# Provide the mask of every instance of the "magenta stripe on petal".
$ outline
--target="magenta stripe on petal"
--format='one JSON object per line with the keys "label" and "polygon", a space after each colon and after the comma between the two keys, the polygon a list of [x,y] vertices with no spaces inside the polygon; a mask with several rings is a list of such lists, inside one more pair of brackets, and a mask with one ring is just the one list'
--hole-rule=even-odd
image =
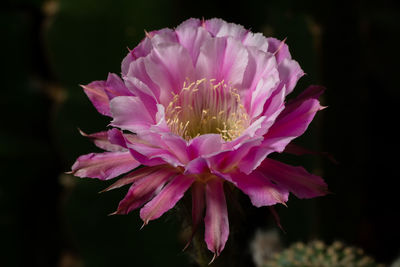
{"label": "magenta stripe on petal", "polygon": [[102,180],[106,180],[111,179],[129,171],[139,166],[141,164],[133,158],[129,152],[105,152],[103,153],[92,153],[80,156],[73,165],[70,173],[74,175],[79,177],[83,177],[98,178]]}
{"label": "magenta stripe on petal", "polygon": [[170,168],[166,170],[161,170],[151,173],[146,177],[141,179],[136,182],[129,188],[128,192],[124,198],[119,204],[118,208],[115,214],[126,214],[135,209],[141,206],[146,202],[150,200],[153,196],[159,192],[167,181],[175,174]]}
{"label": "magenta stripe on petal", "polygon": [[150,167],[144,167],[136,170],[130,173],[119,179],[114,183],[105,189],[100,192],[104,192],[119,188],[125,185],[130,184],[155,172],[159,170],[164,167],[165,168],[167,168],[167,166],[159,165],[160,166]]}
{"label": "magenta stripe on petal", "polygon": [[140,216],[146,225],[150,220],[157,219],[167,211],[174,207],[177,202],[182,198],[187,189],[191,186],[194,181],[194,177],[183,175],[179,175],[174,177],[170,183],[155,197],[140,210]]}
{"label": "magenta stripe on petal", "polygon": [[213,179],[208,181],[206,185],[206,215],[204,220],[205,222],[205,240],[207,244],[208,249],[216,255],[214,256],[218,256],[224,248],[226,242],[228,238],[229,232],[229,225],[228,218],[227,209],[223,186],[223,180],[219,179]]}
{"label": "magenta stripe on petal", "polygon": [[268,158],[265,159],[257,170],[273,181],[277,184],[288,189],[288,190],[294,194],[299,198],[311,198],[328,194],[328,189],[326,184],[321,177],[308,173],[304,168],[296,166],[291,166]]}

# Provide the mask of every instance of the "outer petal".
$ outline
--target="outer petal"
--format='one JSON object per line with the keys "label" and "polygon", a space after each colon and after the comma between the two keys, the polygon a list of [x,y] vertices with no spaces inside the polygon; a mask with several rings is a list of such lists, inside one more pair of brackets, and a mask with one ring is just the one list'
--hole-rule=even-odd
{"label": "outer petal", "polygon": [[99,113],[100,113],[107,116],[111,116],[111,114],[109,106],[109,99],[104,89],[105,89],[106,85],[105,81],[94,81],[87,85],[81,85],[85,93]]}
{"label": "outer petal", "polygon": [[223,186],[223,180],[219,179],[213,179],[208,181],[206,185],[206,215],[204,220],[205,222],[205,239],[207,246],[210,251],[214,253],[214,257],[218,256],[224,248],[224,247],[229,235],[229,226],[227,210],[226,203]]}
{"label": "outer petal", "polygon": [[287,45],[285,42],[285,40],[282,41],[275,38],[269,37],[268,39],[267,37],[268,45],[268,52],[275,54],[278,64],[282,62],[285,59],[291,59],[291,56]]}
{"label": "outer petal", "polygon": [[157,219],[163,214],[174,206],[183,196],[186,191],[192,184],[195,180],[190,176],[182,175],[178,175],[153,199],[143,207],[140,211],[140,216],[146,225],[150,220]]}
{"label": "outer petal", "polygon": [[274,205],[278,203],[285,204],[288,199],[289,193],[287,189],[282,186],[274,184],[267,178],[263,174],[261,171],[255,171],[248,175],[238,172],[230,174],[225,175],[224,177],[228,177],[234,184],[246,194],[250,197],[252,204],[257,207]]}
{"label": "outer petal", "polygon": [[200,182],[194,182],[192,185],[191,189],[192,203],[192,232],[191,236],[186,245],[185,248],[187,248],[196,232],[198,227],[203,220],[205,204],[205,184]]}
{"label": "outer petal", "polygon": [[304,168],[291,166],[268,158],[265,159],[257,170],[274,182],[278,185],[286,188],[293,193],[299,198],[311,198],[326,195],[328,192],[327,186],[321,177],[308,173]]}
{"label": "outer petal", "polygon": [[285,110],[279,115],[275,122],[264,137],[264,140],[262,144],[264,147],[268,147],[274,151],[281,152],[283,151],[285,147],[290,141],[304,133],[310,123],[314,117],[317,111],[321,110],[322,108],[320,105],[318,100],[314,99],[308,99],[300,104],[300,105],[294,108],[286,107],[291,112],[285,112]]}
{"label": "outer petal", "polygon": [[119,179],[114,183],[105,189],[100,192],[104,192],[119,188],[125,185],[130,184],[157,171],[161,169],[162,168],[168,168],[168,166],[167,166],[159,165],[161,166],[151,167],[144,167],[136,170],[130,173]]}
{"label": "outer petal", "polygon": [[74,164],[73,163],[71,174],[79,177],[83,177],[98,178],[102,180],[108,180],[118,176],[135,168],[141,164],[133,158],[128,152],[106,152],[104,153],[92,153],[80,156]]}
{"label": "outer petal", "polygon": [[150,199],[161,190],[164,185],[174,174],[170,169],[162,170],[162,169],[152,173],[133,184],[128,191],[124,199],[120,202],[117,210],[114,214],[126,214],[135,209],[141,206]]}
{"label": "outer petal", "polygon": [[133,96],[132,92],[128,90],[128,89],[118,75],[111,73],[109,73],[106,83],[106,86],[105,91],[107,95],[110,100],[115,97],[118,96]]}
{"label": "outer petal", "polygon": [[148,129],[152,124],[156,124],[154,119],[146,108],[143,103],[138,97],[129,96],[125,97],[121,96],[112,99],[110,104],[111,108],[111,112],[113,115],[114,120],[113,120],[110,125],[134,132],[142,131]]}
{"label": "outer petal", "polygon": [[79,131],[82,136],[83,136],[87,137],[93,141],[96,146],[107,151],[117,152],[120,151],[126,151],[126,149],[124,149],[124,147],[118,145],[112,144],[109,140],[108,132],[106,131],[91,134],[87,134],[80,130]]}

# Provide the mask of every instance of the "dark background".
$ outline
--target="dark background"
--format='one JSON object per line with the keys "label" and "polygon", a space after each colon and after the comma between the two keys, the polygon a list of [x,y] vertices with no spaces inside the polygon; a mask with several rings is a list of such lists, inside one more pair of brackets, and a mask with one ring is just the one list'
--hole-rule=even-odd
{"label": "dark background", "polygon": [[[105,129],[108,121],[95,110],[78,85],[106,79],[108,72],[120,73],[120,64],[128,48],[135,47],[147,31],[176,26],[189,17],[207,18],[219,17],[259,32],[282,39],[286,37],[293,57],[298,61],[307,74],[298,84],[297,93],[313,83],[328,87],[321,102],[329,107],[319,113],[306,134],[296,141],[308,148],[331,153],[340,164],[335,164],[321,156],[304,156],[286,160],[323,176],[333,194],[312,200],[298,200],[292,196],[288,203],[289,208],[277,208],[287,234],[282,234],[285,243],[320,238],[329,243],[336,239],[359,246],[380,262],[389,263],[400,254],[398,193],[398,163],[399,85],[399,7],[396,1],[247,1],[236,3],[232,1],[140,0],[113,1],[99,0],[64,0],[54,1],[16,0],[2,2],[0,14],[1,40],[1,106],[0,158],[1,166],[0,193],[0,266],[189,266],[188,255],[181,252],[183,246],[179,223],[173,211],[139,231],[142,224],[136,211],[126,216],[109,216],[125,193],[126,188],[103,194],[96,194],[109,183],[65,175],[77,156],[97,150],[90,142],[78,134],[77,127],[89,133]],[[253,209],[246,198],[244,204],[252,215],[248,217],[248,228],[277,228],[271,221],[268,208]]]}

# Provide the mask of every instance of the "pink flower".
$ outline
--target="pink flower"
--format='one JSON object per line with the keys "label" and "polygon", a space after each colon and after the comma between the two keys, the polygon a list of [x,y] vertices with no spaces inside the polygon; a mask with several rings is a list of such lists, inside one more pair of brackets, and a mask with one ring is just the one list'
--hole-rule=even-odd
{"label": "pink flower", "polygon": [[[91,138],[97,146],[107,151],[80,156],[72,167],[72,173],[77,176],[107,180],[128,173],[104,191],[131,184],[128,193],[120,203],[115,214],[126,214],[141,206],[140,215],[145,224],[158,218],[175,205],[190,188],[192,195],[193,230],[205,219],[205,239],[208,249],[218,256],[224,248],[229,234],[228,215],[223,187],[224,183],[231,183],[249,196],[252,204],[258,207],[286,203],[290,191],[299,198],[310,198],[325,195],[328,188],[321,178],[311,174],[301,167],[290,166],[266,157],[273,152],[282,152],[293,139],[303,134],[317,112],[322,109],[318,100],[323,88],[316,86],[310,87],[293,100],[285,102],[286,96],[292,92],[299,78],[304,74],[298,63],[292,59],[285,42],[248,31],[241,26],[218,19],[205,20],[189,19],[174,29],[164,29],[147,33],[145,39],[125,57],[122,63],[122,80],[116,74],[109,74],[107,81],[96,81],[82,87],[89,98],[100,113],[112,118],[110,130],[85,136]],[[145,167],[136,169],[140,164]]]}

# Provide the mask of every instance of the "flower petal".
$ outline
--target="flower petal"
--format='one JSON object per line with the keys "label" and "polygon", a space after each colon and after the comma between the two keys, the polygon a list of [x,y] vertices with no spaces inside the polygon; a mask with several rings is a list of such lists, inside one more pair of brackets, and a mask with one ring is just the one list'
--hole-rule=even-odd
{"label": "flower petal", "polygon": [[212,154],[221,150],[223,141],[220,134],[204,134],[190,140],[189,142],[188,151],[189,157],[192,159],[203,156],[206,156]]}
{"label": "flower petal", "polygon": [[187,50],[179,44],[168,43],[170,44],[161,44],[153,49],[149,56],[145,58],[144,62],[146,71],[151,80],[155,82],[160,89],[160,102],[165,106],[167,106],[172,98],[172,93],[178,94],[183,87],[185,80],[193,76],[193,62]]}
{"label": "flower petal", "polygon": [[185,247],[186,248],[188,247],[192,239],[198,228],[198,227],[203,220],[205,205],[205,184],[201,182],[194,182],[192,185],[191,189],[192,203],[192,233],[190,238]]}
{"label": "flower petal", "polygon": [[291,166],[268,158],[265,159],[257,170],[281,187],[285,187],[299,198],[311,198],[325,195],[329,192],[326,184],[321,177],[308,173],[304,168],[295,166]]}
{"label": "flower petal", "polygon": [[243,80],[243,76],[248,62],[248,54],[244,46],[238,41],[232,38],[226,37],[222,37],[220,38],[214,38],[209,40],[204,43],[200,50],[200,53],[196,65],[196,75],[197,79],[201,79],[205,78],[212,79],[216,79],[218,82],[223,80],[231,82],[233,88],[238,88],[241,84]]}
{"label": "flower petal", "polygon": [[298,105],[294,102],[294,105],[298,106],[291,108],[289,104],[282,112],[275,121],[275,122],[264,136],[263,146],[272,149],[273,151],[282,152],[287,144],[292,140],[297,137],[303,134],[314,117],[317,111],[321,110],[322,108],[320,105],[318,100],[314,99],[308,99]]}
{"label": "flower petal", "polygon": [[79,177],[83,177],[98,178],[102,180],[108,180],[118,176],[135,168],[141,164],[131,156],[129,152],[106,152],[104,153],[92,153],[80,156],[72,166],[72,171],[69,173]]}
{"label": "flower petal", "polygon": [[205,239],[207,247],[210,251],[214,253],[214,257],[218,256],[224,248],[226,242],[228,238],[229,232],[229,225],[228,218],[227,209],[223,186],[223,180],[219,179],[213,179],[208,181],[206,185],[206,215],[204,220],[205,222]]}
{"label": "flower petal", "polygon": [[288,190],[284,187],[279,185],[274,184],[266,177],[265,177],[261,171],[257,170],[248,175],[238,172],[225,175],[224,177],[229,177],[234,184],[246,194],[250,197],[252,204],[257,207],[274,205],[278,203],[285,204],[288,199],[289,194]]}
{"label": "flower petal", "polygon": [[197,19],[191,19],[184,22],[180,25],[175,30],[179,40],[179,43],[187,49],[191,57],[194,64],[197,62],[197,59],[200,52],[200,48],[203,43],[207,40],[211,38],[210,34],[203,27],[199,27],[201,23],[201,21]]}
{"label": "flower petal", "polygon": [[154,119],[146,108],[143,103],[138,97],[128,96],[119,96],[112,99],[110,104],[111,108],[111,112],[114,119],[110,125],[134,132],[142,131],[148,129],[151,125],[155,123]]}
{"label": "flower petal", "polygon": [[136,182],[129,188],[128,192],[124,198],[119,204],[118,208],[115,214],[126,214],[135,209],[141,206],[146,202],[150,200],[153,196],[159,192],[167,181],[175,174],[171,169],[161,169],[157,171],[152,173],[147,176],[141,179]]}
{"label": "flower petal", "polygon": [[124,83],[120,78],[119,76],[113,73],[109,73],[106,83],[105,92],[110,100],[115,97],[118,96],[133,96],[132,92],[126,87]]}
{"label": "flower petal", "polygon": [[100,192],[104,192],[119,188],[125,185],[130,184],[157,171],[164,167],[164,168],[168,168],[168,166],[167,166],[159,165],[161,166],[149,167],[144,167],[136,170],[130,173],[119,179],[114,183],[105,189]]}
{"label": "flower petal", "polygon": [[85,93],[99,113],[100,113],[107,116],[111,116],[111,114],[109,104],[109,99],[104,89],[106,88],[106,82],[104,81],[94,81],[87,85],[81,85]]}
{"label": "flower petal", "polygon": [[192,177],[184,175],[178,175],[171,180],[166,187],[162,189],[160,193],[155,197],[140,210],[140,216],[144,222],[144,224],[148,224],[149,221],[159,218],[163,214],[174,206],[183,196],[187,189],[191,186],[194,181]]}
{"label": "flower petal", "polygon": [[109,140],[108,132],[107,131],[99,132],[91,134],[87,134],[82,131],[79,129],[80,134],[83,136],[88,138],[92,140],[96,146],[107,151],[117,152],[120,151],[125,151],[127,150],[123,147],[115,144],[112,144]]}

